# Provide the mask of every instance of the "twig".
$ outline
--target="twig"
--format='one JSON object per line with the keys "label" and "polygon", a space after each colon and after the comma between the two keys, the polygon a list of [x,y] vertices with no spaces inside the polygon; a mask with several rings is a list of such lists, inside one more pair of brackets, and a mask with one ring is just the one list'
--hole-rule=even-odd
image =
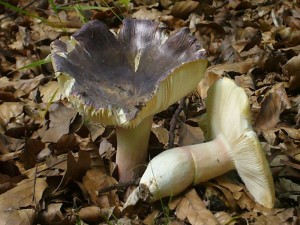
{"label": "twig", "polygon": [[63,159],[61,160],[46,168],[39,171],[36,172],[39,173],[46,171],[59,164],[67,160],[65,159]]}
{"label": "twig", "polygon": [[140,178],[137,179],[123,183],[120,183],[113,185],[108,186],[103,188],[98,191],[98,194],[102,194],[106,192],[108,192],[114,190],[124,190],[129,187],[132,186],[138,186],[139,184]]}
{"label": "twig", "polygon": [[174,143],[175,135],[174,133],[176,128],[177,120],[180,114],[184,107],[184,103],[185,103],[187,97],[183,97],[185,98],[182,98],[177,109],[176,110],[172,118],[170,123],[169,136],[168,149],[172,148],[174,147]]}

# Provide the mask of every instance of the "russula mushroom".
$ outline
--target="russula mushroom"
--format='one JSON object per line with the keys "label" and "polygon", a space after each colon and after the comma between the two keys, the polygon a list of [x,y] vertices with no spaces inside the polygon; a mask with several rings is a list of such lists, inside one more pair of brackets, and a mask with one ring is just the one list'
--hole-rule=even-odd
{"label": "russula mushroom", "polygon": [[266,207],[272,208],[274,204],[274,186],[271,172],[260,143],[256,135],[251,126],[249,101],[243,89],[237,86],[231,79],[225,78],[219,80],[209,89],[207,99],[207,126],[209,138],[214,140],[205,143],[187,146],[179,147],[167,150],[155,157],[150,161],[147,168],[140,181],[139,187],[134,190],[127,201],[127,206],[138,199],[153,202],[163,197],[175,195],[181,192],[191,185],[196,185],[200,183],[219,176],[231,170],[236,170],[245,184],[245,185],[256,201]]}
{"label": "russula mushroom", "polygon": [[135,170],[147,161],[147,149],[153,115],[165,109],[193,90],[202,78],[207,64],[205,57],[205,51],[194,37],[190,35],[188,29],[184,28],[169,36],[162,24],[146,20],[139,20],[125,19],[117,35],[113,34],[104,24],[96,20],[87,23],[67,41],[57,40],[51,44],[52,56],[52,61],[59,84],[70,102],[86,117],[93,121],[99,122],[105,125],[116,125],[117,146],[116,164],[117,162],[120,182],[124,182],[133,178]]}

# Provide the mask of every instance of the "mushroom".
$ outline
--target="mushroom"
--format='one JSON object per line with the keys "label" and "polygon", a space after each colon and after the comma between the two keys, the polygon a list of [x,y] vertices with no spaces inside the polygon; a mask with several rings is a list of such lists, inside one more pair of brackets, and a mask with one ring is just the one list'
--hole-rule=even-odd
{"label": "mushroom", "polygon": [[51,43],[52,61],[56,76],[61,88],[72,105],[77,108],[80,113],[90,120],[104,124],[116,126],[117,146],[116,162],[118,166],[119,180],[123,182],[131,180],[138,168],[146,162],[148,141],[152,124],[153,115],[165,109],[193,90],[202,78],[207,64],[205,57],[205,51],[198,42],[185,27],[169,36],[166,32],[166,28],[159,23],[146,20],[139,20],[125,19],[117,35],[113,34],[102,22],[96,20],[89,22],[74,34],[67,41],[57,40]]}
{"label": "mushroom", "polygon": [[129,197],[126,205],[131,205],[139,199],[152,202],[164,197],[176,195],[185,190],[188,186],[195,185],[208,180],[219,176],[231,170],[236,170],[247,188],[257,202],[271,209],[274,205],[275,191],[271,172],[260,143],[256,135],[251,126],[249,99],[243,89],[239,87],[229,78],[224,78],[219,80],[209,89],[207,99],[207,124],[208,134],[210,141],[205,143],[173,148],[165,151],[153,158],[149,163],[147,168],[140,181],[139,187],[134,190]]}

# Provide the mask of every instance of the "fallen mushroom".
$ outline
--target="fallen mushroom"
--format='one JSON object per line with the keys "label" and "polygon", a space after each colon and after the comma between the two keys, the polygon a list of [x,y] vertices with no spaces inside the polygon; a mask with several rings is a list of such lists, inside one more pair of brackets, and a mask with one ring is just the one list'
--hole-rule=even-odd
{"label": "fallen mushroom", "polygon": [[152,202],[164,197],[176,195],[183,191],[189,186],[198,184],[221,175],[231,170],[235,169],[256,201],[266,207],[271,208],[274,206],[274,186],[271,172],[260,143],[256,135],[251,126],[249,102],[247,96],[242,88],[236,86],[234,82],[228,78],[224,78],[219,80],[209,89],[207,99],[207,124],[209,138],[214,140],[205,143],[174,148],[163,152],[151,160],[137,187],[128,198],[126,205],[132,205],[139,199]]}
{"label": "fallen mushroom", "polygon": [[117,35],[113,34],[104,24],[96,20],[87,23],[67,41],[57,40],[51,44],[52,52],[52,61],[57,78],[61,87],[68,99],[86,118],[107,125],[116,125],[117,149],[116,162],[118,166],[120,182],[131,180],[139,166],[145,164],[147,157],[147,150],[153,115],[165,109],[193,90],[202,78],[208,61],[204,59],[205,51],[193,36],[189,34],[188,29],[184,28],[173,34],[168,36],[165,28],[161,24],[147,20],[137,20],[125,19]]}

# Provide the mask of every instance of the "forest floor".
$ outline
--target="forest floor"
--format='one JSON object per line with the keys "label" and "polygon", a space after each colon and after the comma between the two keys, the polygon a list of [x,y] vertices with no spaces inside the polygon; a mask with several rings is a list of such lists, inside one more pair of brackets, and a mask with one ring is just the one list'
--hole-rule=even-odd
{"label": "forest floor", "polygon": [[[12,225],[45,224],[166,224],[170,225],[231,224],[300,224],[300,130],[300,2],[296,0],[259,0],[255,1],[239,0],[222,1],[214,0],[199,1],[183,0],[176,1],[128,0],[111,1],[93,0],[88,1],[62,0],[18,0],[0,1],[0,224]],[[235,171],[188,189],[183,193],[152,204],[140,202],[134,207],[124,208],[124,201],[133,188],[123,184],[118,185],[115,169],[116,136],[113,128],[86,121],[72,108],[59,90],[52,66],[47,57],[50,53],[50,43],[56,39],[71,35],[88,21],[95,19],[102,21],[112,30],[117,31],[121,25],[123,18],[147,19],[162,22],[173,32],[187,26],[206,50],[209,66],[197,89],[182,102],[183,110],[175,119],[176,123],[175,129],[170,129],[170,124],[179,103],[173,105],[155,116],[149,143],[150,158],[168,148],[170,133],[175,134],[174,145],[181,146],[204,142],[205,138],[202,130],[198,126],[199,117],[205,113],[205,100],[208,88],[220,77],[230,77],[245,90],[250,100],[253,123],[269,162],[275,183],[276,200],[274,209],[267,209],[255,202]],[[100,194],[106,187],[115,188]]]}

